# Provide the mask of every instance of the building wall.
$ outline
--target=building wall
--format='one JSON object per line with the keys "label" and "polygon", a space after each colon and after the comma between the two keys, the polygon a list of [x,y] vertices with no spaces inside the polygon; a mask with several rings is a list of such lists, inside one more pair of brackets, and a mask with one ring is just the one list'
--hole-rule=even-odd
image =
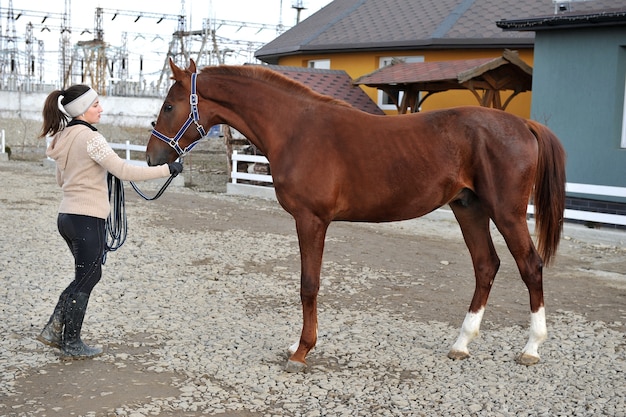
{"label": "building wall", "polygon": [[626,187],[626,148],[621,147],[626,73],[626,28],[612,28],[570,29],[537,31],[535,41],[535,61],[539,64],[534,68],[532,118],[549,126],[562,141],[568,154],[567,171],[568,182]]}
{"label": "building wall", "polygon": [[[383,51],[376,53],[369,52],[359,53],[324,54],[314,55],[297,55],[281,58],[278,64],[287,66],[306,67],[310,60],[331,59],[331,69],[345,70],[351,78],[355,79],[378,69],[381,57],[390,57],[418,56],[423,57],[425,62],[450,60],[498,57],[502,55],[503,49],[471,49],[451,50],[393,51]],[[438,93],[430,97],[424,102],[423,111],[464,105],[479,105],[471,91],[449,91],[448,92]],[[531,101],[531,92],[520,94],[512,100],[506,111],[526,118],[530,117]],[[531,66],[533,65],[533,49],[524,49],[518,51],[522,59]],[[363,90],[377,103],[378,93],[377,89],[362,86]],[[505,92],[502,98],[504,102],[509,95]],[[397,114],[397,111],[385,111],[389,114]]]}

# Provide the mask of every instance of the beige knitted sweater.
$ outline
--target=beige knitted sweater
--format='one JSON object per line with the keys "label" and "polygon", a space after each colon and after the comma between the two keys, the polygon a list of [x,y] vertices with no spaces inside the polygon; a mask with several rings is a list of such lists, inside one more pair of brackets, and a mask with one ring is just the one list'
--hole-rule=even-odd
{"label": "beige knitted sweater", "polygon": [[151,167],[136,166],[126,162],[115,153],[102,135],[87,124],[75,124],[67,127],[55,135],[45,154],[56,161],[56,174],[57,182],[62,189],[63,194],[58,213],[78,214],[107,219],[110,209],[107,181],[107,171],[122,180],[133,181],[147,180],[170,176],[169,168],[167,164]]}

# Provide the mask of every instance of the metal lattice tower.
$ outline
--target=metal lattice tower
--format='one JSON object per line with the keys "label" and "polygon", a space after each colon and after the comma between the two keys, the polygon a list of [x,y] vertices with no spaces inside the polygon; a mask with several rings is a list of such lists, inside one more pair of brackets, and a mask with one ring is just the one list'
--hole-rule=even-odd
{"label": "metal lattice tower", "polygon": [[[255,58],[252,52],[262,46],[263,42],[248,41],[220,38],[217,34],[218,29],[222,27],[233,27],[239,30],[243,28],[256,29],[258,33],[264,30],[273,30],[278,34],[282,33],[285,29],[282,23],[282,15],[280,15],[278,25],[217,19],[202,19],[202,29],[189,31],[185,30],[185,1],[181,0],[181,12],[178,29],[173,35],[157,85],[159,89],[163,80],[169,76],[169,58],[173,59],[178,66],[186,67],[189,63],[190,56],[194,55],[194,59],[199,66],[224,64],[230,54],[246,51],[251,60]],[[282,10],[282,0],[280,4]]]}
{"label": "metal lattice tower", "polygon": [[[9,0],[9,4],[7,13],[6,28],[5,34],[2,39],[0,62],[0,72],[2,75],[2,84],[12,89],[16,87],[19,75],[19,69],[17,39],[15,24],[15,17],[13,11],[13,1]],[[0,34],[2,29],[0,26]]]}
{"label": "metal lattice tower", "polygon": [[[122,44],[119,51],[116,55],[116,60],[118,65],[117,70],[117,77],[121,81],[125,81],[129,78],[128,63],[129,57],[127,43],[128,32],[122,32]],[[111,63],[111,69],[113,70],[114,63]]]}
{"label": "metal lattice tower", "polygon": [[185,44],[186,32],[185,1],[181,0],[181,13],[178,17],[178,22],[177,31],[173,34],[160,76],[157,83],[157,89],[159,89],[168,72],[169,64],[169,57],[178,65],[184,67],[189,63],[189,54]]}
{"label": "metal lattice tower", "polygon": [[[96,76],[98,68],[101,72],[106,88],[112,87],[106,83],[110,77],[118,77],[121,82],[120,86],[129,79],[129,72],[128,67],[130,56],[127,45],[128,41],[128,32],[122,32],[122,46],[118,48],[112,48],[104,42],[104,33],[102,23],[104,14],[112,15],[111,21],[120,16],[129,16],[134,17],[136,22],[141,18],[155,19],[157,25],[164,20],[178,20],[178,29],[175,33],[174,39],[170,44],[170,51],[177,51],[172,55],[188,56],[184,36],[176,36],[176,34],[184,33],[186,28],[186,22],[184,14],[176,15],[138,11],[130,11],[115,9],[105,9],[99,8],[96,12],[96,35],[93,41],[77,43],[83,52],[83,66],[87,69],[92,68],[88,72],[82,71],[87,77]],[[139,84],[143,85],[144,81],[143,74],[143,55],[140,55],[140,64]],[[105,91],[103,87],[99,92],[104,95]],[[162,81],[163,75],[160,76],[159,85]],[[100,52],[95,53],[96,49]],[[116,91],[120,89],[115,87]],[[106,73],[108,70],[108,78]]]}
{"label": "metal lattice tower", "polygon": [[59,43],[59,77],[63,90],[72,84],[72,61],[71,38],[70,18],[71,8],[71,0],[65,0],[65,7],[61,25]]}
{"label": "metal lattice tower", "polygon": [[44,62],[45,62],[44,55],[45,49],[43,40],[37,40],[38,46],[38,82],[43,84],[44,80],[45,65]]}
{"label": "metal lattice tower", "polygon": [[33,25],[29,22],[26,26],[25,51],[26,58],[25,59],[25,73],[26,77],[30,80],[34,76],[35,70],[35,59],[33,47],[34,42],[33,29]]}
{"label": "metal lattice tower", "polygon": [[108,58],[107,57],[107,46],[104,41],[103,18],[104,10],[97,6],[94,21],[94,39],[89,41],[77,41],[74,61],[80,61],[81,65],[80,78],[80,82],[91,86],[102,95],[106,95]]}
{"label": "metal lattice tower", "polygon": [[[64,89],[75,83],[90,84],[102,94],[161,94],[169,79],[169,58],[173,59],[178,66],[187,66],[192,56],[199,66],[222,64],[231,56],[248,56],[250,61],[254,60],[253,51],[264,43],[221,36],[221,27],[226,32],[237,32],[242,29],[259,31],[271,30],[282,31],[282,16],[278,25],[204,18],[201,30],[189,30],[185,9],[185,0],[180,0],[181,14],[168,14],[128,10],[95,8],[96,12],[93,28],[72,28],[71,23],[71,0],[64,0],[64,12],[50,12],[43,10],[14,9],[12,0],[0,1],[0,89],[40,88],[35,85],[45,82],[45,77],[51,70],[57,74],[53,82],[55,87]],[[175,26],[171,41],[163,63],[161,73],[154,74],[152,66],[147,74],[159,76],[158,82],[152,80],[148,90],[144,73],[144,54],[139,55],[139,83],[135,79],[136,73],[132,71],[136,57],[132,52],[131,37],[132,31],[122,33],[122,45],[113,47],[104,42],[104,28],[107,18],[114,20],[119,16],[133,17],[136,23],[140,18],[154,20],[156,25],[165,20],[169,21],[168,32]],[[60,34],[56,40],[58,48],[55,58],[58,64],[55,68],[46,58],[55,48],[46,49],[40,37],[43,32]],[[16,27],[24,17],[36,19],[26,25],[25,35],[16,35]],[[76,42],[71,39],[86,33],[93,34],[93,39]],[[146,50],[151,61],[156,51]],[[160,59],[165,51],[160,47]],[[8,2],[8,8],[1,7]]]}

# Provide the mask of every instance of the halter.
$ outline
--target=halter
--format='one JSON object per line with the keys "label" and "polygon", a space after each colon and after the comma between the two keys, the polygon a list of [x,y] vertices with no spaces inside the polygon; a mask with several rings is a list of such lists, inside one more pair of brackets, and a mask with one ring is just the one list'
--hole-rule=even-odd
{"label": "halter", "polygon": [[[152,130],[152,135],[165,142],[177,152],[179,161],[183,163],[183,157],[192,150],[195,145],[207,135],[205,129],[199,122],[198,101],[198,97],[196,93],[196,81],[197,73],[192,73],[191,78],[190,104],[191,110],[189,115],[186,121],[176,134],[175,136],[171,138],[159,132],[155,129]],[[197,131],[201,134],[200,138],[194,141],[184,149],[181,148],[178,142],[191,124],[195,123]],[[160,197],[169,185],[175,176],[175,174],[172,174],[157,193],[154,197],[149,197],[140,191],[134,182],[130,182],[134,190],[143,198],[149,201],[154,200]]]}
{"label": "halter", "polygon": [[[198,101],[198,97],[196,93],[196,81],[197,73],[192,73],[191,78],[191,88],[189,102],[190,100],[191,111],[186,121],[179,130],[174,137],[169,137],[161,133],[155,129],[152,130],[152,135],[165,142],[177,152],[180,158],[191,151],[200,140],[204,138],[207,134],[203,126],[199,122]],[[179,146],[179,141],[191,124],[191,123],[195,123],[197,131],[201,134],[200,138],[196,140],[183,149]]]}

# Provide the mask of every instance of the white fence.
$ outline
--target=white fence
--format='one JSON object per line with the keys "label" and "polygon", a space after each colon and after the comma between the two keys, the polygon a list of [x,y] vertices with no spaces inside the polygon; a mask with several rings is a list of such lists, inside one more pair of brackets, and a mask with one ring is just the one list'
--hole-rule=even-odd
{"label": "white fence", "polygon": [[[232,194],[254,196],[273,199],[276,198],[274,190],[272,186],[273,182],[271,175],[245,172],[238,172],[238,162],[253,163],[268,164],[268,160],[264,156],[254,155],[240,154],[236,151],[233,151],[231,157],[232,161],[231,180],[227,185],[227,193]],[[267,183],[269,186],[262,186],[242,183],[238,180],[245,180],[263,183]]]}
{"label": "white fence", "polygon": [[8,161],[9,157],[8,153],[5,153],[6,142],[5,141],[5,130],[1,128],[0,133],[0,146],[1,144],[0,153],[0,161]]}
{"label": "white fence", "polygon": [[[610,224],[626,226],[626,215],[601,213],[581,210],[565,209],[564,216],[565,219],[585,221]],[[605,186],[574,183],[566,183],[566,192],[588,195],[616,197],[626,198],[626,188],[622,187]],[[534,205],[528,205],[528,213],[534,214]]]}
{"label": "white fence", "polygon": [[[238,184],[237,180],[249,180],[271,184],[273,181],[271,175],[256,174],[241,172],[237,171],[238,162],[269,163],[265,157],[256,155],[242,155],[234,151],[232,157],[232,165],[231,180],[232,184]],[[602,213],[570,209],[566,209],[564,213],[564,219],[585,221],[626,226],[626,215]],[[626,198],[626,188],[622,187],[593,185],[576,183],[566,183],[566,192],[588,195]],[[529,204],[528,209],[528,214],[534,214],[534,206]],[[270,188],[266,186],[255,186],[258,188]],[[255,187],[251,184],[246,187]]]}
{"label": "white fence", "polygon": [[247,162],[256,163],[269,164],[267,158],[263,156],[255,155],[239,154],[238,151],[232,151],[232,161],[231,182],[236,185],[238,180],[246,180],[272,184],[273,180],[272,175],[243,172],[238,172],[238,162]]}
{"label": "white fence", "polygon": [[125,159],[130,163],[141,166],[147,166],[147,162],[144,160],[135,160],[131,159],[131,151],[137,151],[145,153],[146,149],[146,146],[140,145],[133,145],[127,140],[124,144],[114,143],[110,143],[111,149],[125,150]]}

